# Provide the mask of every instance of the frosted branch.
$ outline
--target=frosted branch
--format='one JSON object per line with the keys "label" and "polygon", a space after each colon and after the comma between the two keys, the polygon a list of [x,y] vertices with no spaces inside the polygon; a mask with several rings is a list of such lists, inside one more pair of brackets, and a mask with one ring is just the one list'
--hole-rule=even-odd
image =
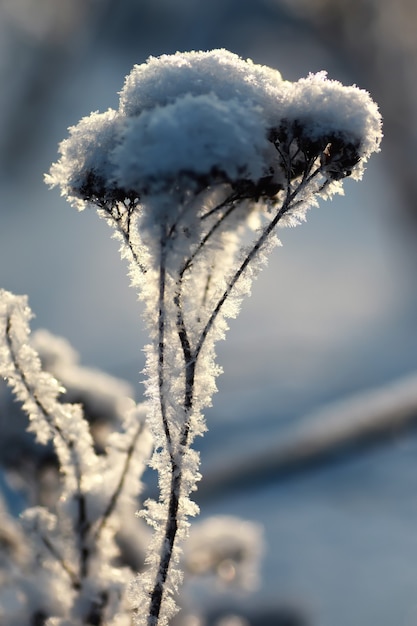
{"label": "frosted branch", "polygon": [[[109,498],[106,508],[100,518],[99,522],[94,531],[93,536],[93,540],[94,542],[98,541],[104,528],[108,523],[110,518],[115,511],[119,503],[119,501],[125,489],[137,451],[138,446],[146,430],[145,422],[141,421],[137,427],[134,433],[130,444],[125,452],[123,465],[120,474],[119,478],[113,492]],[[146,452],[143,456],[146,458]]]}

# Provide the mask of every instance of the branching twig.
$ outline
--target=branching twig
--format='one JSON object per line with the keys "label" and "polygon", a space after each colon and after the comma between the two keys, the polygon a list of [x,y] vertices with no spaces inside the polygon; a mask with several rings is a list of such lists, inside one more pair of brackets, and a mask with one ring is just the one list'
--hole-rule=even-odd
{"label": "branching twig", "polygon": [[75,451],[74,441],[68,438],[65,432],[57,422],[55,417],[51,411],[47,409],[36,391],[29,382],[25,373],[20,364],[14,349],[12,337],[12,327],[11,315],[9,314],[6,320],[6,341],[15,371],[24,387],[28,397],[32,399],[53,432],[57,435],[68,451],[71,459],[71,464],[74,470],[77,488],[74,497],[77,502],[77,521],[74,531],[78,535],[80,558],[80,579],[86,578],[89,553],[86,542],[86,536],[88,528],[87,504],[85,495],[82,488],[82,472],[78,456]]}
{"label": "branching twig", "polygon": [[162,423],[171,460],[171,462],[174,462],[173,444],[170,430],[166,404],[164,372],[165,352],[165,297],[166,275],[166,240],[164,231],[164,227],[161,227],[161,241],[160,239],[161,254],[159,274],[158,315],[158,364],[157,362],[158,376],[159,399]]}
{"label": "branching twig", "polygon": [[66,562],[62,556],[49,538],[43,534],[39,534],[42,542],[56,561],[61,565],[62,569],[66,572],[70,579],[73,589],[78,590],[82,587],[79,578]]}
{"label": "branching twig", "polygon": [[[227,287],[214,308],[205,326],[202,331],[194,352],[194,358],[197,359],[208,335],[225,302],[236,284],[254,258],[272,233],[283,216],[291,210],[295,205],[293,202],[296,197],[321,171],[321,167],[319,167],[313,172],[303,176],[302,180],[292,192],[290,188],[282,205],[275,216],[265,228],[243,261],[230,280]],[[309,165],[309,171],[312,165]]]}
{"label": "branching twig", "polygon": [[[128,200],[128,201],[122,203],[124,208],[124,212],[121,208],[121,202],[119,201],[114,202],[109,206],[108,202],[98,203],[99,211],[103,211],[109,221],[111,221],[112,225],[119,234],[123,242],[131,254],[133,265],[143,274],[147,274],[147,269],[141,260],[131,238],[131,224],[135,209],[139,206],[139,201]],[[126,202],[130,202],[127,207]]]}
{"label": "branching twig", "polygon": [[229,208],[213,225],[206,234],[201,240],[196,248],[190,256],[185,262],[182,267],[179,273],[180,279],[181,281],[184,274],[191,266],[196,257],[201,251],[216,231],[233,211],[237,207],[233,203]]}

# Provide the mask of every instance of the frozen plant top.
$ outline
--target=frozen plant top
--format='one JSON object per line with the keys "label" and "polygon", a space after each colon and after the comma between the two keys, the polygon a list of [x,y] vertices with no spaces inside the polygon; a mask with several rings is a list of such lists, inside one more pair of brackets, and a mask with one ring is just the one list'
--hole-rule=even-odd
{"label": "frozen plant top", "polygon": [[347,176],[361,178],[364,164],[372,153],[378,151],[382,135],[381,120],[377,106],[366,91],[331,80],[322,72],[294,82],[284,81],[278,71],[240,58],[224,49],[205,52],[188,52],[148,59],[146,63],[135,66],[127,78],[121,92],[119,109],[93,113],[71,128],[69,136],[60,146],[61,158],[52,167],[45,180],[52,186],[60,186],[62,194],[80,209],[91,203],[101,207],[120,201],[137,201],[163,193],[194,194],[215,184],[227,184],[241,193],[243,198],[272,200],[293,180],[301,176],[306,160],[315,159],[322,164],[321,174],[327,192],[341,187],[334,183]]}

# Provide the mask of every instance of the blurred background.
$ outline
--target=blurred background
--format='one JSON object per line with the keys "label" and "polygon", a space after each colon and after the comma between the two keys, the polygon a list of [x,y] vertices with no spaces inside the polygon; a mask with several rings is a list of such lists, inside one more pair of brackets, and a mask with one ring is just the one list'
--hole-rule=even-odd
{"label": "blurred background", "polygon": [[[32,328],[45,328],[68,339],[86,364],[131,382],[140,400],[145,336],[138,302],[107,226],[91,210],[79,214],[43,184],[43,175],[57,157],[57,143],[67,136],[67,128],[92,111],[118,107],[118,92],[128,71],[151,55],[196,49],[224,48],[280,70],[291,81],[323,69],[333,78],[368,90],[381,107],[385,136],[380,154],[372,157],[362,183],[345,182],[345,195],[310,211],[306,225],[281,231],[282,248],[277,248],[217,354],[223,369],[213,407],[206,413],[209,432],[201,442],[204,480],[199,498],[203,517],[217,513],[241,516],[263,524],[266,546],[259,590],[248,597],[216,599],[217,610],[250,616],[251,624],[337,626],[416,626],[417,620],[417,439],[414,429],[417,416],[417,201],[417,3],[408,0],[159,0],[0,0],[0,287],[27,296],[36,317]],[[213,597],[201,587],[191,593],[198,607],[213,607]],[[353,431],[341,433],[351,418]],[[363,437],[362,420],[371,424]]]}

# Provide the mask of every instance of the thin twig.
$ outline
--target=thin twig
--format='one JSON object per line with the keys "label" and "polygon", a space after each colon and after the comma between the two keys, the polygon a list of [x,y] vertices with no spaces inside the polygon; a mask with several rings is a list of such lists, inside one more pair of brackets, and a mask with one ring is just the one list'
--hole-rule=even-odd
{"label": "thin twig", "polygon": [[120,234],[132,257],[133,261],[136,266],[143,274],[147,274],[147,269],[140,259],[138,254],[131,240],[131,220],[138,203],[132,201],[129,206],[123,205],[124,209],[122,212],[119,202],[114,204],[109,207],[107,203],[102,203],[98,205],[100,210],[105,212],[113,222],[113,226]]}
{"label": "thin twig", "polygon": [[98,540],[102,531],[116,507],[120,496],[123,490],[133,456],[137,443],[145,427],[145,422],[140,422],[139,426],[135,432],[131,442],[126,452],[125,462],[116,487],[101,518],[99,523],[95,530],[92,538],[95,543]]}
{"label": "thin twig", "polygon": [[207,219],[209,217],[226,206],[234,202],[239,199],[239,195],[235,192],[231,194],[226,198],[222,202],[211,209],[201,216],[201,220]]}
{"label": "thin twig", "polygon": [[66,562],[62,556],[57,549],[49,539],[49,538],[42,534],[40,534],[41,540],[50,553],[61,566],[70,578],[72,587],[76,590],[78,590],[82,587],[79,579],[75,573]]}
{"label": "thin twig", "polygon": [[166,275],[166,240],[164,231],[164,227],[161,227],[161,254],[159,280],[158,322],[158,377],[159,399],[161,413],[161,417],[164,431],[167,442],[168,452],[173,463],[173,445],[170,431],[166,405],[164,376],[165,358],[165,299]]}
{"label": "thin twig", "polygon": [[191,266],[194,260],[198,254],[203,248],[207,242],[214,233],[221,225],[226,219],[233,211],[237,207],[233,203],[230,207],[218,220],[209,230],[199,243],[194,251],[186,261],[183,265],[180,271],[179,275],[181,280],[184,274]]}
{"label": "thin twig", "polygon": [[[176,321],[177,331],[183,353],[185,372],[184,395],[184,409],[185,417],[180,436],[178,454],[174,457],[171,450],[171,485],[166,524],[159,564],[154,586],[150,596],[150,606],[147,625],[154,626],[158,623],[167,578],[178,528],[178,512],[183,474],[182,467],[182,460],[187,449],[191,425],[196,365],[206,338],[225,301],[239,279],[285,213],[298,203],[294,202],[296,195],[317,175],[320,168],[311,174],[312,163],[308,163],[302,180],[294,190],[289,186],[286,197],[280,209],[264,230],[232,278],[205,326],[195,348],[191,346],[182,307],[182,291],[184,274],[212,235],[235,208],[234,203],[210,229],[188,260],[184,263],[180,272],[174,302],[177,312]],[[163,391],[164,361],[164,333],[165,259],[164,248],[161,242],[160,292],[159,299],[159,382],[161,411],[164,405]],[[166,424],[167,441],[171,444],[169,437]]]}
{"label": "thin twig", "polygon": [[85,543],[85,538],[88,528],[88,522],[86,508],[86,499],[81,487],[82,479],[82,474],[79,461],[75,453],[74,442],[67,438],[63,430],[56,422],[55,418],[46,408],[28,381],[24,371],[20,366],[17,356],[14,351],[11,335],[11,315],[7,316],[6,331],[6,340],[15,370],[19,376],[21,381],[25,388],[28,396],[32,398],[45,420],[61,440],[70,453],[76,477],[77,491],[75,495],[78,505],[78,511],[77,530],[80,540],[79,551],[80,549],[80,577],[85,578],[87,571],[87,565],[89,553]]}
{"label": "thin twig", "polygon": [[[220,298],[205,326],[202,331],[194,352],[194,358],[197,359],[208,335],[227,298],[238,281],[243,274],[250,263],[259,251],[284,215],[293,208],[293,201],[300,191],[310,183],[312,179],[318,175],[321,171],[321,167],[318,167],[314,172],[303,178],[297,187],[292,191],[288,190],[285,200],[275,216],[265,228],[231,279],[226,289]],[[310,164],[309,169],[312,169]]]}
{"label": "thin twig", "polygon": [[173,552],[174,544],[178,528],[178,513],[180,493],[180,486],[182,478],[182,473],[176,463],[172,467],[171,479],[170,498],[168,507],[166,527],[164,537],[162,544],[162,551],[158,571],[156,576],[155,583],[151,596],[148,620],[149,626],[153,626],[157,623],[162,605],[163,594]]}
{"label": "thin twig", "polygon": [[[171,483],[167,519],[158,569],[150,599],[150,606],[148,618],[148,624],[153,626],[158,621],[161,608],[164,590],[173,553],[178,527],[178,513],[183,473],[182,468],[182,460],[185,452],[190,426],[190,420],[192,408],[195,371],[195,361],[188,335],[181,305],[181,281],[173,301],[177,310],[176,326],[183,353],[185,370],[184,406],[185,420],[179,444],[178,454],[174,456],[168,430],[164,427],[170,450],[171,462]],[[163,337],[164,333],[163,322],[165,279],[162,279],[165,259],[161,251],[160,288],[159,350],[159,378],[161,410],[165,403],[163,396]]]}

